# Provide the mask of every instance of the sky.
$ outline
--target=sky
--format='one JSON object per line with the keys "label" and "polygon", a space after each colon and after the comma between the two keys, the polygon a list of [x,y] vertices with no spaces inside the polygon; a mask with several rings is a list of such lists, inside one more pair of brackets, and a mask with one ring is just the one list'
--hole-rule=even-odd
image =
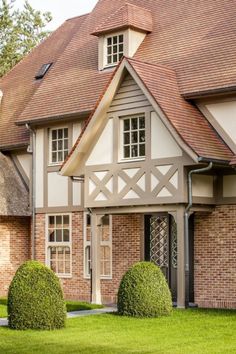
{"label": "sky", "polygon": [[[62,24],[66,19],[84,14],[90,12],[99,0],[27,0],[34,9],[42,11],[42,12],[49,11],[52,13],[53,20],[48,24],[47,28],[50,30],[54,30]],[[15,6],[21,9],[25,1],[23,0],[15,0]]]}

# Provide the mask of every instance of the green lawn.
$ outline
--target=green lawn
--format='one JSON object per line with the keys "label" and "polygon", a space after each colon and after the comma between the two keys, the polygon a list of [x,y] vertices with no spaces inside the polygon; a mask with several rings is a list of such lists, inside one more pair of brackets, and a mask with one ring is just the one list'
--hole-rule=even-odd
{"label": "green lawn", "polygon": [[[99,305],[95,305],[84,302],[72,301],[66,301],[67,312],[77,311],[94,309],[99,308],[103,308],[103,306]],[[8,317],[7,316],[7,300],[2,298],[1,300],[0,298],[0,318]]]}
{"label": "green lawn", "polygon": [[130,353],[157,354],[192,354],[199,353],[203,354],[228,353],[236,354],[236,311],[199,310],[174,310],[173,315],[169,317],[165,317],[158,319],[133,319],[110,314],[111,315],[101,315],[76,318],[67,320],[67,329],[50,332],[27,331],[23,332],[13,331],[7,328],[0,328],[0,353],[9,354],[62,354],[67,353],[100,354],[126,354]]}

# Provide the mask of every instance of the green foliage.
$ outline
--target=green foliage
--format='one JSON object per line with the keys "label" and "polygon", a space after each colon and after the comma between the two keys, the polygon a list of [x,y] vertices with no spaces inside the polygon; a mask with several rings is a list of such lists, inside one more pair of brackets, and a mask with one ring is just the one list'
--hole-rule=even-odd
{"label": "green foliage", "polygon": [[0,77],[4,75],[49,34],[44,29],[47,23],[51,21],[52,18],[50,12],[42,13],[33,9],[30,5],[28,1],[25,1],[23,10],[14,9],[15,0],[0,0]]}
{"label": "green foliage", "polygon": [[170,291],[165,278],[161,270],[157,266],[152,263],[146,262],[139,262],[129,269],[123,277],[118,292],[118,314],[123,315],[137,317],[156,317],[170,314],[172,310],[172,303]]}
{"label": "green foliage", "polygon": [[48,329],[50,330],[65,327],[66,310],[62,291],[59,280],[55,274],[51,270],[40,263],[35,261],[27,261],[17,271],[10,286],[8,296],[8,311],[9,327],[13,329],[25,330],[26,329]]}
{"label": "green foliage", "polygon": [[66,306],[67,312],[79,311],[88,310],[96,309],[100,309],[104,307],[103,305],[90,304],[90,303],[74,301],[66,301]]}

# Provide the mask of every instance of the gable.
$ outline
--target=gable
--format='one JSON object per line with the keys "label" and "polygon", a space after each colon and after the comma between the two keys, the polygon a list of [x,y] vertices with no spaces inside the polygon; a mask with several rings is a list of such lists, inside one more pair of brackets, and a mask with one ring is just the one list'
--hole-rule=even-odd
{"label": "gable", "polygon": [[146,122],[146,146],[150,145],[150,149],[147,148],[147,158],[154,159],[159,159],[177,157],[181,157],[183,154],[182,150],[163,123],[146,96],[141,89],[133,77],[128,73],[127,73],[120,85],[108,109],[107,108],[106,123],[102,131],[90,148],[86,158],[86,166],[110,164],[118,162],[122,162],[122,158],[121,154],[122,146],[121,138],[122,132],[121,121],[123,117],[133,116],[137,114],[144,114]]}

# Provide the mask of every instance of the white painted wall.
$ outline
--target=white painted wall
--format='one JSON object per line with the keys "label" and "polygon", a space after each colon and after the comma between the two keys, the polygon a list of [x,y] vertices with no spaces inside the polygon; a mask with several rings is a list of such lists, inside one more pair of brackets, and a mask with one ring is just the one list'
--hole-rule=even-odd
{"label": "white painted wall", "polygon": [[216,103],[212,104],[207,104],[206,107],[218,123],[235,143],[236,143],[236,100],[233,101]]}
{"label": "white painted wall", "polygon": [[32,156],[29,154],[17,154],[16,156],[27,177],[30,178],[31,170],[31,160]]}
{"label": "white painted wall", "polygon": [[182,150],[180,148],[161,120],[158,116],[156,112],[152,112],[151,115],[151,159],[165,158],[182,156],[183,154]]}
{"label": "white painted wall", "polygon": [[105,164],[109,164],[113,162],[113,119],[109,119],[109,120],[101,135],[93,149],[88,159],[87,158],[86,166],[97,165]]}
{"label": "white painted wall", "polygon": [[67,206],[68,204],[68,178],[61,176],[56,172],[52,172],[54,173],[48,173],[48,207],[54,207]]}
{"label": "white painted wall", "polygon": [[79,182],[73,182],[73,206],[77,206],[81,205],[82,198],[81,197],[81,193],[83,184]]}
{"label": "white painted wall", "polygon": [[72,141],[73,145],[74,145],[80,135],[81,131],[81,123],[74,123],[73,126],[73,132]]}
{"label": "white painted wall", "polygon": [[213,189],[213,176],[203,175],[193,175],[192,180],[192,195],[195,197],[201,197],[212,198],[214,194]]}
{"label": "white painted wall", "polygon": [[223,177],[223,197],[235,197],[236,195],[236,175],[228,175]]}
{"label": "white painted wall", "polygon": [[145,38],[146,37],[146,33],[140,32],[130,29],[128,29],[128,55],[129,57],[133,57],[133,56],[136,52],[139,47]]}
{"label": "white painted wall", "polygon": [[44,130],[39,128],[36,132],[36,153],[35,151],[36,159],[35,167],[36,169],[36,208],[42,208],[44,205],[44,154]]}

